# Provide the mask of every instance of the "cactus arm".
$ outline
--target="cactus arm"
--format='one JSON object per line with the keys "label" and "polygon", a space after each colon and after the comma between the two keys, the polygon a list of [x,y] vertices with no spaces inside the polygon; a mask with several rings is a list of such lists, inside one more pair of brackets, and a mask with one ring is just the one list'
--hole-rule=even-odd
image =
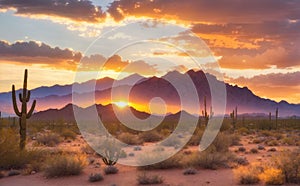
{"label": "cactus arm", "polygon": [[30,110],[27,114],[26,117],[28,119],[31,117],[33,112],[36,105],[36,100],[34,100]]}
{"label": "cactus arm", "polygon": [[27,91],[27,95],[26,102],[29,102],[31,94],[31,91]]}
{"label": "cactus arm", "polygon": [[15,112],[17,116],[21,117],[21,113],[18,108],[17,106],[16,97],[15,87],[13,84],[12,89],[12,95],[13,107]]}
{"label": "cactus arm", "polygon": [[22,102],[23,102],[22,99],[23,101],[22,96],[22,95],[23,94],[19,93],[19,101]]}

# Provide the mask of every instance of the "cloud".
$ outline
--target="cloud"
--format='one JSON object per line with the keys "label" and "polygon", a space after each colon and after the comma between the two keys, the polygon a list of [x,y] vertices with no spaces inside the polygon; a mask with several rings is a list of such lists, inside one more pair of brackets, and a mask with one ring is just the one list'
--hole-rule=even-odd
{"label": "cloud", "polygon": [[121,0],[119,1],[115,1],[109,6],[108,12],[118,21],[123,19],[127,16],[133,16],[140,17],[144,16],[154,18],[160,18],[173,19],[190,22],[204,22],[227,23],[228,21],[237,23],[240,22],[259,22],[262,20],[295,19],[300,19],[300,2],[293,0],[289,1],[275,0],[249,0],[245,1],[235,0],[213,0],[209,1],[205,0],[185,0],[187,1],[177,0]]}
{"label": "cloud", "polygon": [[[223,53],[223,57],[219,60],[220,66],[224,68],[239,69],[266,69],[274,67],[279,68],[284,68],[300,66],[300,52],[299,48],[295,47],[290,49],[279,46],[279,47],[267,49],[267,50],[261,53],[257,52],[254,55],[250,52],[248,55],[246,50],[245,53],[237,52],[233,52],[238,50],[236,50],[228,51],[227,53]],[[220,54],[222,53],[221,51]]]}
{"label": "cloud", "polygon": [[82,58],[81,63],[78,69],[78,70],[83,71],[92,71],[107,70],[107,71],[111,70],[117,72],[134,73],[138,73],[142,75],[153,75],[157,73],[159,73],[159,71],[156,67],[156,65],[151,65],[146,62],[142,60],[132,61],[124,60],[118,55],[114,55],[106,59],[104,56],[100,55],[96,54],[98,55],[92,55],[88,57],[84,57]]}
{"label": "cloud", "polygon": [[7,9],[12,9],[16,10],[16,14],[19,15],[31,16],[32,15],[41,15],[54,17],[65,18],[74,21],[79,22],[83,22],[96,23],[102,21],[106,16],[104,12],[102,12],[101,7],[93,5],[91,1],[87,0],[0,0],[0,9],[4,10]]}
{"label": "cloud", "polygon": [[80,60],[82,56],[80,52],[75,52],[70,49],[61,49],[57,47],[54,48],[44,43],[33,41],[26,42],[20,41],[11,44],[5,41],[0,41],[0,61],[6,61],[16,63],[21,63],[30,65],[35,64],[45,65],[45,66],[57,68],[71,69],[75,69],[77,64]]}
{"label": "cloud", "polygon": [[247,78],[241,77],[229,80],[231,81],[231,82],[239,84],[246,84],[250,82],[250,83],[254,85],[257,84],[264,86],[300,86],[300,80],[299,82],[300,76],[300,71],[296,71],[298,72],[289,73],[283,74],[285,73],[274,73],[263,75],[258,75],[251,78]]}

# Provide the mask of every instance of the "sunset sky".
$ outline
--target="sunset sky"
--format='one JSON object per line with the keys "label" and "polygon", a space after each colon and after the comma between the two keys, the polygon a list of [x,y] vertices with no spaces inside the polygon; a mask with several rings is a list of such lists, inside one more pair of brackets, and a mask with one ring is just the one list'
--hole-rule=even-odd
{"label": "sunset sky", "polygon": [[[69,84],[73,82],[80,61],[87,65],[81,69],[83,73],[91,70],[95,71],[99,63],[108,60],[104,67],[103,76],[116,77],[123,67],[129,66],[124,71],[126,76],[133,73],[139,73],[144,76],[161,75],[171,70],[177,70],[182,72],[193,67],[188,56],[176,48],[157,43],[146,43],[129,46],[115,53],[115,49],[119,49],[130,42],[144,39],[145,34],[148,38],[155,38],[162,42],[172,40],[177,42],[179,47],[187,43],[180,42],[182,38],[189,39],[183,33],[193,33],[203,40],[209,48],[211,52],[204,48],[201,57],[205,63],[210,64],[211,56],[218,61],[221,72],[226,82],[248,87],[258,96],[278,101],[285,100],[291,103],[300,103],[300,1],[296,0],[188,0],[121,0],[117,1],[109,0],[0,0],[0,92],[10,91],[12,83],[21,86],[24,68],[29,68],[29,88],[59,84]],[[200,51],[193,46],[194,40],[189,43],[190,51]],[[108,33],[104,38],[97,40],[102,35]],[[170,24],[165,28],[163,21]],[[171,35],[177,37],[165,37]]]}

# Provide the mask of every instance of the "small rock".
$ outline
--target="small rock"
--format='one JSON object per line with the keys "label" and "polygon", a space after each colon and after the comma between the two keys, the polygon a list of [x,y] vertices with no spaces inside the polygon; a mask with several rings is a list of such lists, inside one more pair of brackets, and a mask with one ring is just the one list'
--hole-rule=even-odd
{"label": "small rock", "polygon": [[30,175],[31,174],[32,175],[36,174],[36,171],[31,171]]}

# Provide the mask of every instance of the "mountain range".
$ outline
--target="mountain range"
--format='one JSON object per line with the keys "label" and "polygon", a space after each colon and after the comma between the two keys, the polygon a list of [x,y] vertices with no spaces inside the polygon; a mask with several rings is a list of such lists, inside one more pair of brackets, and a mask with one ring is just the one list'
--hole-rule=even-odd
{"label": "mountain range", "polygon": [[[187,98],[194,96],[188,88],[187,83],[187,76],[191,79],[197,92],[201,108],[203,110],[204,100],[205,96],[208,109],[211,103],[211,90],[208,82],[215,84],[225,83],[226,91],[226,113],[231,112],[237,105],[239,114],[246,113],[274,113],[276,108],[278,108],[280,117],[296,115],[300,116],[300,104],[290,104],[285,101],[278,102],[268,99],[261,98],[246,87],[233,86],[218,80],[215,76],[199,71],[190,70],[185,73],[180,73],[176,71],[172,71],[161,77],[152,77],[146,78],[137,74],[132,75],[120,80],[115,80],[108,77],[96,80],[92,80],[82,83],[76,83],[68,85],[56,85],[49,87],[41,87],[31,90],[31,100],[36,99],[37,101],[36,112],[42,113],[46,110],[53,112],[59,112],[54,117],[60,117],[59,113],[67,119],[69,111],[64,114],[64,110],[70,107],[69,103],[72,103],[72,88],[74,85],[80,87],[73,93],[81,97],[80,107],[88,107],[95,104],[100,105],[105,105],[109,104],[113,101],[111,97],[112,90],[116,96],[113,100],[126,100],[127,96],[124,92],[129,92],[129,101],[136,110],[148,112],[148,104],[153,98],[158,97],[162,99],[167,104],[166,113],[175,113],[180,111],[180,96],[176,89],[169,80],[176,83],[184,91],[183,96]],[[11,92],[0,93],[0,109],[4,114],[9,115],[13,114],[11,103]],[[197,111],[185,110],[192,114],[201,114]],[[89,100],[94,94],[96,103]],[[89,87],[95,87],[95,91],[90,91]],[[64,108],[61,110],[56,110],[60,108]]]}

